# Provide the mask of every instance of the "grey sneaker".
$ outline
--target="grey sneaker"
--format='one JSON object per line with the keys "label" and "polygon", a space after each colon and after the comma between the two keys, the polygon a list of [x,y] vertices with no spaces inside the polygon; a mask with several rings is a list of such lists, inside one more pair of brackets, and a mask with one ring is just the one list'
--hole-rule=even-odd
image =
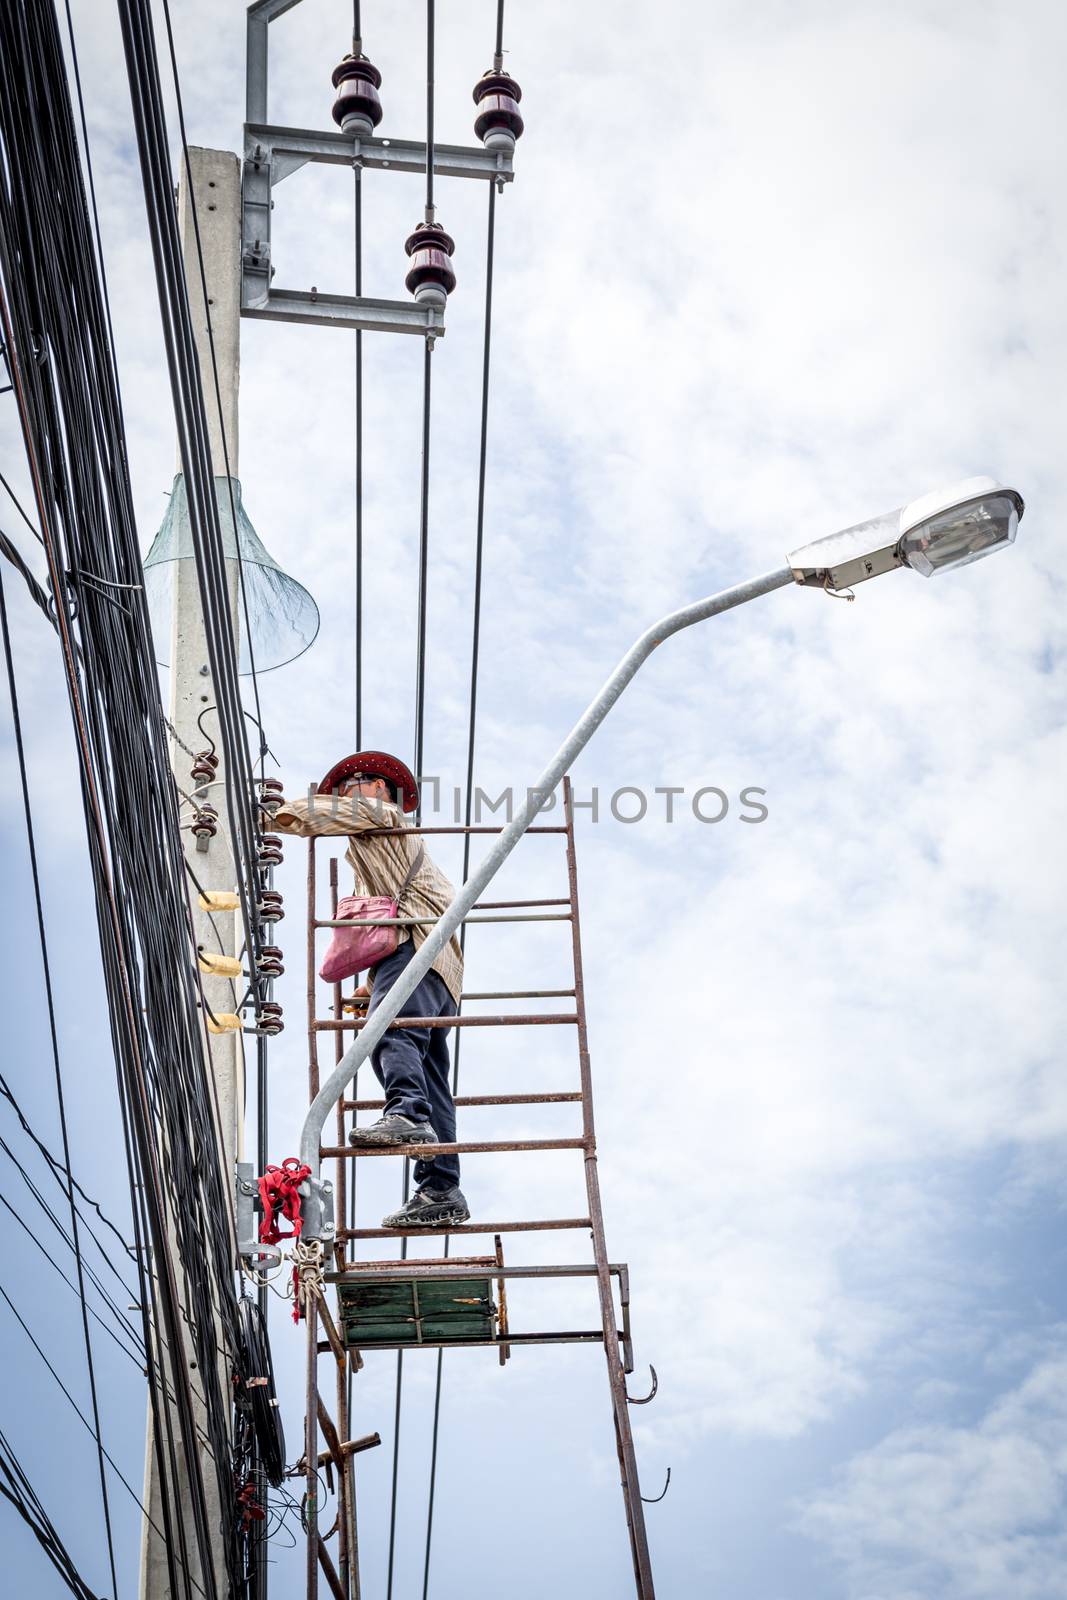
{"label": "grey sneaker", "polygon": [[406,1228],[414,1226],[443,1226],[460,1224],[469,1220],[470,1215],[466,1200],[457,1185],[443,1190],[436,1190],[426,1187],[419,1189],[398,1211],[383,1218],[382,1223],[383,1228]]}
{"label": "grey sneaker", "polygon": [[354,1128],[349,1132],[348,1141],[352,1146],[401,1146],[410,1144],[423,1145],[435,1144],[439,1142],[436,1134],[428,1121],[417,1122],[398,1113],[391,1113],[366,1126]]}

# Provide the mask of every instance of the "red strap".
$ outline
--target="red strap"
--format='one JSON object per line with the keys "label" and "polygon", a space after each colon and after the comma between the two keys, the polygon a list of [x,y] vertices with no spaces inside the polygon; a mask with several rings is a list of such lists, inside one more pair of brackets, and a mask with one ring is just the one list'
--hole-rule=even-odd
{"label": "red strap", "polygon": [[249,1478],[236,1496],[237,1504],[241,1517],[243,1530],[247,1531],[252,1523],[265,1520],[266,1514],[264,1507],[255,1500],[255,1484],[253,1479]]}
{"label": "red strap", "polygon": [[[310,1174],[310,1167],[299,1162],[297,1158],[287,1158],[280,1167],[270,1165],[257,1182],[263,1209],[263,1216],[259,1230],[260,1243],[274,1244],[290,1238],[299,1238],[302,1228],[299,1186]],[[293,1224],[291,1231],[282,1232],[278,1226],[282,1216]]]}

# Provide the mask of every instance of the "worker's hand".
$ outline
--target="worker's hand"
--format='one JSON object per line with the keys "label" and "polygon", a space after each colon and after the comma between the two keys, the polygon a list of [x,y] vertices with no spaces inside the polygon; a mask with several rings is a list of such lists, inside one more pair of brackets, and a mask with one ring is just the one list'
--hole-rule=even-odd
{"label": "worker's hand", "polygon": [[353,992],[352,999],[363,1000],[369,1000],[371,991],[367,984],[360,984]]}

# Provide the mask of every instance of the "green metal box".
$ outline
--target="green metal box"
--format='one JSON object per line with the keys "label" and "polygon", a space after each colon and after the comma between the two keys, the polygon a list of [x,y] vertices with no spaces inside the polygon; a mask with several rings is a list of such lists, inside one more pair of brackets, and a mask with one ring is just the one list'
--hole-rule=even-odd
{"label": "green metal box", "polygon": [[347,1348],[363,1348],[458,1341],[495,1342],[497,1310],[493,1300],[491,1281],[487,1278],[449,1279],[435,1283],[431,1277],[416,1279],[389,1279],[338,1283],[339,1311],[343,1339]]}

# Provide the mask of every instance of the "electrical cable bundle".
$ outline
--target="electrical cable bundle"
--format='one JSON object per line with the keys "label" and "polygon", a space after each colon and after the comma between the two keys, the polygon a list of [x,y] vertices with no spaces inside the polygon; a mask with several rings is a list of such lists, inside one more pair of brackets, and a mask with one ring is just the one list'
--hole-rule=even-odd
{"label": "electrical cable bundle", "polygon": [[256,952],[259,928],[247,887],[255,882],[258,856],[258,819],[253,802],[253,776],[238,683],[236,634],[229,601],[226,558],[215,491],[200,368],[188,298],[170,163],[167,128],[149,0],[133,0],[119,9],[166,352],[211,672],[217,695],[217,713],[227,775],[226,796],[253,989],[258,987]]}
{"label": "electrical cable bundle", "polygon": [[[218,1110],[204,1046],[203,1013],[177,808],[145,599],[105,289],[97,261],[57,20],[51,0],[14,0],[0,8],[0,268],[2,331],[28,454],[74,726],[133,1208],[137,1275],[168,1577],[173,1598],[219,1600],[203,1468],[213,1471],[232,1594],[240,1594],[241,1519],[234,1501],[230,1381],[242,1372],[230,1175],[222,1170]],[[156,260],[171,279],[161,294],[227,769],[227,786],[248,929],[257,832],[221,552],[195,354],[189,373],[184,275]],[[143,91],[159,82],[140,60],[145,6],[122,7],[146,185],[153,174],[155,245],[166,230],[167,147]],[[180,1515],[179,1490],[189,1499],[192,1526]]]}

